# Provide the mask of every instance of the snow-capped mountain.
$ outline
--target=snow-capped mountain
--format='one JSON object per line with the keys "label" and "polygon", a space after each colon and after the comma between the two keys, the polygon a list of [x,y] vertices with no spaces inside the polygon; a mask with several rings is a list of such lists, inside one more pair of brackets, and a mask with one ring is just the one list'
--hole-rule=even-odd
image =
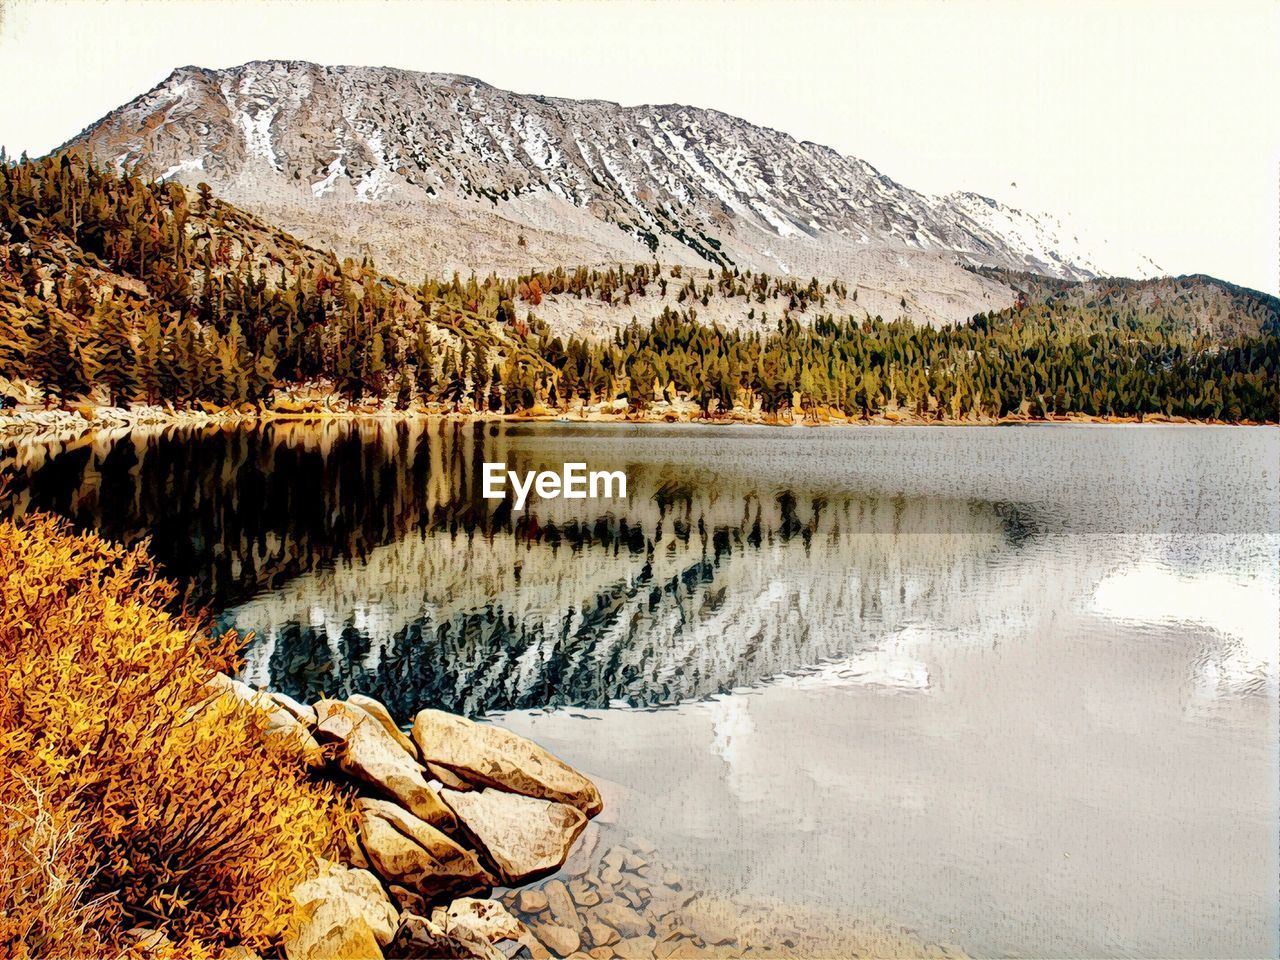
{"label": "snow-capped mountain", "polygon": [[273,61],[220,70],[187,67],[84,131],[71,144],[89,148],[100,160],[193,184],[205,180],[226,196],[310,238],[350,251],[373,252],[391,270],[494,269],[509,272],[536,263],[598,263],[659,258],[666,262],[731,264],[779,273],[845,277],[952,273],[963,262],[1005,266],[1065,277],[1153,272],[1150,262],[1113,263],[1080,245],[1053,218],[1032,216],[971,193],[931,197],[897,183],[860,159],[716,111],[676,105],[633,106],[515,94],[468,77],[390,69]]}

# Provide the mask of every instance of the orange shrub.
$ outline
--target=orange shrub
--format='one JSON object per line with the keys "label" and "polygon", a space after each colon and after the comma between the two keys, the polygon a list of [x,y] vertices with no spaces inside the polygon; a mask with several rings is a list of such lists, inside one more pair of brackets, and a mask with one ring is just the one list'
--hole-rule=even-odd
{"label": "orange shrub", "polygon": [[0,956],[95,952],[95,939],[120,946],[120,930],[139,925],[162,929],[194,953],[238,942],[259,949],[279,940],[291,915],[290,889],[346,839],[350,814],[336,788],[313,779],[292,748],[278,737],[264,737],[264,718],[232,698],[209,700],[204,685],[212,674],[232,665],[240,640],[231,634],[214,638],[188,618],[167,611],[175,590],[158,576],[143,550],[118,547],[92,534],[75,534],[62,521],[38,516],[20,523],[0,522],[0,825]]}

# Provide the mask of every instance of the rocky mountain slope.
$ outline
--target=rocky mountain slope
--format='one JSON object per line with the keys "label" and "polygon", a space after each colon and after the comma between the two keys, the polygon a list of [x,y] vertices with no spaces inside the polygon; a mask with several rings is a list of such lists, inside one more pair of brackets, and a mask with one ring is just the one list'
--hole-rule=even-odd
{"label": "rocky mountain slope", "polygon": [[923,319],[956,320],[1010,301],[1012,295],[959,267],[984,264],[1072,279],[1107,274],[1149,275],[1159,270],[1147,260],[1117,258],[1083,249],[1075,232],[1050,217],[1032,216],[972,193],[930,197],[899,184],[862,161],[716,111],[676,105],[634,106],[513,94],[471,78],[391,69],[270,61],[218,71],[187,66],[81,133],[69,145],[87,148],[101,161],[193,185],[204,180],[232,201],[340,254],[371,254],[385,267],[405,277],[461,271],[516,273],[537,265],[641,262],[729,265],[774,273],[836,277],[882,291],[884,301],[931,301]]}

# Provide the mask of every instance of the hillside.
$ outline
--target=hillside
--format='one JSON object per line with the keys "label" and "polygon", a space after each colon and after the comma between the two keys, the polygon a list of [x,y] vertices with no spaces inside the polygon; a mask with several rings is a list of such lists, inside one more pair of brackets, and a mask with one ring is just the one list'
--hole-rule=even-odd
{"label": "hillside", "polygon": [[679,105],[634,106],[516,94],[464,76],[271,60],[224,70],[181,67],[155,88],[113,112],[69,142],[114,167],[187,183],[209,182],[223,197],[341,255],[370,256],[400,276],[447,275],[456,271],[513,275],[546,264],[678,263],[831,279],[880,291],[886,304],[905,299],[925,322],[953,322],[994,307],[1005,292],[960,269],[964,265],[990,265],[1076,279],[1101,274],[1151,275],[1159,269],[1141,257],[1088,248],[1079,229],[969,193],[937,197],[911,190],[860,160],[717,111]]}
{"label": "hillside", "polygon": [[[952,420],[1069,414],[1275,420],[1280,367],[1277,300],[1204,278],[1134,282],[1061,280],[987,271],[1018,302],[945,327],[884,318],[872,295],[838,281],[653,262],[599,269],[557,266],[508,277],[433,279],[412,287],[366,262],[342,261],[201,190],[102,171],[78,154],[0,165],[0,377],[25,383],[51,403],[88,395],[116,405],[139,401],[189,406],[297,405],[298,390],[366,410],[583,411],[747,419],[877,417]],[[573,334],[585,315],[608,320],[593,338]]]}
{"label": "hillside", "polygon": [[[646,324],[668,312],[680,313],[690,320],[746,334],[767,334],[789,316],[807,322],[819,315],[864,319],[895,318],[937,327],[927,291],[896,297],[881,288],[765,274],[744,275],[675,265],[663,268],[641,294],[618,273],[616,285],[587,296],[582,290],[567,294],[544,272],[534,271],[544,294],[536,307],[517,297],[516,310],[524,316],[534,313],[556,335],[612,336],[634,322]],[[985,292],[974,291],[974,299],[987,305],[973,314],[1016,318],[1032,307],[1044,318],[1079,319],[1085,324],[1103,327],[1120,324],[1144,330],[1203,335],[1215,341],[1280,332],[1280,299],[1203,275],[1143,280],[1104,278],[1066,280],[994,268],[970,268],[975,276],[998,285],[999,294],[985,299]]]}
{"label": "hillside", "polygon": [[1120,321],[1172,331],[1183,331],[1221,339],[1225,338],[1280,333],[1280,299],[1205,275],[1157,278],[1139,281],[1122,278],[1095,278],[1084,281],[1064,281],[1028,273],[976,268],[975,272],[1012,288],[1026,305],[1041,305],[1057,316],[1075,314],[1111,317]]}
{"label": "hillside", "polygon": [[0,375],[46,384],[67,399],[98,387],[113,401],[241,403],[269,396],[276,384],[323,380],[352,398],[430,389],[442,375],[447,379],[466,355],[487,354],[496,363],[545,366],[522,339],[511,309],[505,323],[500,304],[473,283],[408,285],[371,267],[322,252],[201,190],[193,195],[180,185],[102,172],[78,155],[66,154],[0,167]]}

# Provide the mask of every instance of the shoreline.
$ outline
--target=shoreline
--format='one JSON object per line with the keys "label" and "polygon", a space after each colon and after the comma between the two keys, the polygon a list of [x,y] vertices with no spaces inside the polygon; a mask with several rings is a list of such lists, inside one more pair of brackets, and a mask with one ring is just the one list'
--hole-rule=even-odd
{"label": "shoreline", "polygon": [[320,425],[335,423],[415,422],[423,419],[462,422],[650,425],[751,426],[789,429],[835,427],[941,427],[956,428],[1054,425],[1232,427],[1279,426],[1280,421],[1243,421],[1199,420],[1161,415],[1112,417],[1070,414],[1040,419],[1019,415],[957,419],[924,417],[890,410],[865,419],[827,413],[795,417],[742,412],[709,416],[676,407],[619,413],[583,409],[505,414],[417,407],[406,410],[382,409],[329,409],[299,412],[260,407],[250,410],[177,410],[154,406],[115,407],[83,404],[69,407],[28,406],[0,411],[0,444],[70,441],[102,432],[126,432],[141,428],[189,427],[194,428],[252,426],[275,424]]}

